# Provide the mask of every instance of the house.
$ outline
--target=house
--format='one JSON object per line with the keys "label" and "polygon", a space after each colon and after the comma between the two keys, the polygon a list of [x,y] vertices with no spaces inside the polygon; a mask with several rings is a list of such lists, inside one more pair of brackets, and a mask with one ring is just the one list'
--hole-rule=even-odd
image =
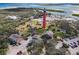
{"label": "house", "polygon": [[12,34],[9,36],[10,42],[10,43],[15,44],[22,42],[20,41],[24,39],[19,35],[17,34]]}
{"label": "house", "polygon": [[13,15],[9,15],[4,18],[9,19],[15,20],[17,19],[20,20],[21,18],[21,17]]}

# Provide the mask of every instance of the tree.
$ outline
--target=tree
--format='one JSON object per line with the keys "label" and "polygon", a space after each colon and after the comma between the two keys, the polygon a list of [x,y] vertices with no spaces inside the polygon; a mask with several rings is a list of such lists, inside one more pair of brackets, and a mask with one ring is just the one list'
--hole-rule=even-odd
{"label": "tree", "polygon": [[8,49],[8,44],[7,39],[2,38],[1,40],[0,38],[0,55],[5,55]]}

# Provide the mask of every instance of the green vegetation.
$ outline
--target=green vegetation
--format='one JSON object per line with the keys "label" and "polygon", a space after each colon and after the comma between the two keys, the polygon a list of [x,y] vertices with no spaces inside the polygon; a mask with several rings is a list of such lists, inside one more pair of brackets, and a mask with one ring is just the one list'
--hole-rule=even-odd
{"label": "green vegetation", "polygon": [[54,12],[59,12],[64,13],[64,11],[62,10],[53,10],[47,9],[47,11]]}
{"label": "green vegetation", "polygon": [[70,47],[66,44],[64,42],[62,47],[64,48],[68,48]]}
{"label": "green vegetation", "polygon": [[[59,20],[59,21],[56,21],[56,20],[55,21],[51,22],[51,25],[48,27],[50,31],[50,30],[53,31],[54,34],[54,38],[57,38],[57,36],[61,37],[61,38],[69,38],[69,37],[77,36],[78,35],[78,32],[77,29],[75,28],[76,26],[74,26],[74,25],[76,25],[76,23],[74,24],[74,23],[69,23],[68,21],[65,20]],[[73,27],[72,24],[73,24]],[[77,23],[78,24],[78,23]]]}
{"label": "green vegetation", "polygon": [[8,49],[8,44],[7,39],[0,39],[0,55],[5,55]]}
{"label": "green vegetation", "polygon": [[36,29],[36,31],[38,34],[42,34],[44,32],[42,28],[38,28],[40,29]]}
{"label": "green vegetation", "polygon": [[74,16],[78,16],[79,18],[79,14],[71,14]]}
{"label": "green vegetation", "polygon": [[5,55],[8,49],[8,38],[12,33],[16,33],[17,31],[16,32],[15,27],[19,24],[10,20],[5,19],[7,20],[4,19],[0,19],[0,55]]}
{"label": "green vegetation", "polygon": [[60,37],[63,38],[65,37],[65,33],[61,32],[56,32],[55,31],[54,36],[56,39],[58,35]]}
{"label": "green vegetation", "polygon": [[[33,10],[31,9],[29,9],[25,11],[21,10],[20,10],[16,12],[13,8],[13,10],[0,10],[0,55],[5,55],[8,49],[8,45],[10,41],[8,41],[8,37],[12,34],[19,33],[16,29],[16,27],[17,27],[22,24],[23,24],[28,21],[28,18],[33,14]],[[21,17],[23,18],[20,20],[16,19],[16,20],[11,19],[7,19],[6,16],[9,15],[15,15],[16,16],[17,15]],[[27,34],[26,32],[25,36],[26,34]],[[17,10],[17,9],[16,8],[16,10]],[[13,11],[15,12],[12,12]],[[26,13],[26,11],[27,11],[27,12]],[[28,31],[28,33],[29,33],[29,32]],[[25,38],[26,38],[27,37],[25,37]]]}
{"label": "green vegetation", "polygon": [[[35,13],[32,8],[32,10],[31,10],[29,9],[24,11],[22,10],[17,11],[17,13],[15,12],[11,14],[11,12],[10,14],[9,10],[7,10],[6,14],[4,13],[0,15],[0,54],[2,55],[6,54],[6,53],[8,49],[8,37],[12,34],[16,33],[20,33],[21,34],[18,30],[15,29],[20,26],[21,25],[22,25],[21,28],[23,25],[23,28],[26,28],[24,32],[23,30],[22,37],[25,39],[27,39],[28,36],[32,34],[31,31],[31,29],[29,25],[28,27],[24,25],[26,25],[26,22],[29,22],[29,17],[32,15],[36,15],[39,13]],[[56,40],[58,36],[62,38],[67,38],[75,36],[77,36],[79,34],[78,30],[79,32],[79,21],[72,23],[74,22],[70,23],[68,22],[70,21],[64,20],[54,20],[54,21],[49,23],[51,24],[47,27],[49,28],[45,30],[47,31],[50,30],[54,33],[54,37]],[[9,19],[5,19],[5,16],[9,15],[13,15],[12,14],[15,15],[21,16],[23,18],[20,20],[16,19],[16,20]],[[37,28],[39,29],[35,29],[35,33],[39,34],[40,35],[44,33],[42,32],[44,32],[42,28]],[[51,10],[47,9],[47,11],[56,12],[65,12],[62,10]],[[67,48],[68,46],[64,44],[63,47]],[[41,50],[40,46],[38,49],[39,50]],[[75,15],[77,16],[79,16],[79,15]],[[33,48],[36,49],[38,48]],[[42,8],[41,10],[43,10]],[[74,15],[76,14],[72,14]]]}
{"label": "green vegetation", "polygon": [[[52,12],[59,12],[64,13],[64,11],[62,10],[58,10],[46,9],[47,11]],[[44,9],[39,9],[42,10]]]}
{"label": "green vegetation", "polygon": [[1,21],[0,19],[0,34],[7,35],[7,36],[13,33],[14,33],[18,32],[16,31],[16,27],[21,23],[19,22],[10,20],[6,20],[2,19]]}

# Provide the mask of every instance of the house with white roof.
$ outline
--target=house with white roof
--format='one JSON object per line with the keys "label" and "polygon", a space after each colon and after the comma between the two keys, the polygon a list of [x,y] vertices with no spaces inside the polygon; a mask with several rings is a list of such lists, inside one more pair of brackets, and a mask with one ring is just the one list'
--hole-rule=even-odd
{"label": "house with white roof", "polygon": [[4,18],[9,19],[15,20],[20,19],[21,19],[21,17],[13,15],[9,15]]}

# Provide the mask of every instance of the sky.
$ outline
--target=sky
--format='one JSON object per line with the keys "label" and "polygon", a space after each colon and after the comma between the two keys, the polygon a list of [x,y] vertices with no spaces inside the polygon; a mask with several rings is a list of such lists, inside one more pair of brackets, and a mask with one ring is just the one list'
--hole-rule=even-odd
{"label": "sky", "polygon": [[[0,0],[0,8],[7,8],[7,7],[21,7],[21,6],[23,7],[23,6],[25,6],[25,5],[22,4],[17,4],[17,3],[79,3],[79,0]],[[11,3],[9,4],[9,3]],[[13,4],[14,3],[14,4]],[[29,5],[28,6],[29,6]],[[27,6],[26,6],[27,7]]]}
{"label": "sky", "polygon": [[4,0],[0,0],[1,3],[79,3],[78,1],[79,1],[79,0]]}
{"label": "sky", "polygon": [[0,3],[0,9],[3,8],[10,8],[23,7],[37,7],[37,4],[33,3]]}

